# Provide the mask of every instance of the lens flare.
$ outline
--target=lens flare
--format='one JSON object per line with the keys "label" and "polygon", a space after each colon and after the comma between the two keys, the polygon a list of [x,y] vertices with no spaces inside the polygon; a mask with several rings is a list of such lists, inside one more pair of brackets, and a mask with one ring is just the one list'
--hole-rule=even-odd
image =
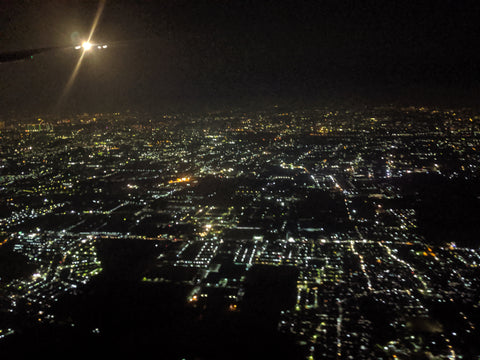
{"label": "lens flare", "polygon": [[82,46],[85,51],[87,51],[91,49],[92,45],[91,43],[87,41],[88,42],[83,42]]}
{"label": "lens flare", "polygon": [[93,21],[89,36],[87,41],[82,44],[83,51],[70,77],[67,82],[61,95],[57,103],[56,109],[60,109],[61,106],[64,100],[67,96],[72,86],[81,66],[83,58],[84,58],[85,52],[91,49],[92,45],[90,42],[91,39],[98,23],[101,15],[105,6],[106,0],[100,0],[95,17]]}

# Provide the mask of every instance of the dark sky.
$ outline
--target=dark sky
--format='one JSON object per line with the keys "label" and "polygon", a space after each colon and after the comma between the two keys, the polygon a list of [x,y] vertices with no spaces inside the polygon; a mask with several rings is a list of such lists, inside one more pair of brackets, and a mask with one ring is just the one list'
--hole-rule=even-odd
{"label": "dark sky", "polygon": [[[368,103],[397,102],[408,104],[471,105],[479,100],[480,80],[480,2],[459,1],[358,0],[352,1],[292,1],[178,0],[136,1],[108,0],[92,40],[112,44],[106,51],[88,53],[73,87],[61,106],[57,105],[65,85],[79,57],[79,51],[65,51],[38,55],[32,61],[0,64],[0,115],[4,116],[12,112],[91,111],[187,109],[283,103],[363,102]],[[99,1],[62,0],[0,0],[0,51],[4,51],[72,44],[72,34],[76,32],[87,38]]]}

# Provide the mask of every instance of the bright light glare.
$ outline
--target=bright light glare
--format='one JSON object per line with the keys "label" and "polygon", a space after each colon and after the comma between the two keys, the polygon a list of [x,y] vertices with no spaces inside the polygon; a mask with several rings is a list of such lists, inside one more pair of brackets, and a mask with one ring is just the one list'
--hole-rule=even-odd
{"label": "bright light glare", "polygon": [[83,49],[86,51],[90,50],[92,46],[93,45],[89,42],[84,42],[82,45]]}
{"label": "bright light glare", "polygon": [[73,84],[79,70],[86,51],[90,49],[92,45],[91,46],[90,40],[93,35],[101,15],[105,6],[106,0],[100,0],[98,8],[90,32],[89,36],[87,41],[82,44],[84,50],[81,54],[77,63],[69,79],[66,84],[57,104],[57,108],[59,108],[63,101],[66,97],[69,91]]}

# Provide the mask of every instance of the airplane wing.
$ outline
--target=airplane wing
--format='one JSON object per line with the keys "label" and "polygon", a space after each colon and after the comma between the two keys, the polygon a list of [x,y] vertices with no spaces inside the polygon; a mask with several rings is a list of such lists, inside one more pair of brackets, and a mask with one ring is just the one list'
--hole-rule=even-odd
{"label": "airplane wing", "polygon": [[32,49],[0,53],[0,63],[7,62],[11,62],[32,59],[34,55],[45,52],[50,51],[62,49],[68,47],[46,47],[42,48]]}

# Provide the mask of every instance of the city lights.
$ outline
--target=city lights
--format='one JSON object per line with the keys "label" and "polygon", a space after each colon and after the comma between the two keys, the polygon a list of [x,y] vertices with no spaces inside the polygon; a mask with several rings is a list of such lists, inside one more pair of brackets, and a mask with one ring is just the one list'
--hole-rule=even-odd
{"label": "city lights", "polygon": [[[92,280],[117,276],[109,261],[138,266],[138,282],[144,287],[181,289],[174,301],[179,310],[183,305],[202,319],[205,309],[215,308],[222,314],[244,317],[248,306],[259,306],[258,313],[271,311],[281,304],[276,331],[291,336],[307,358],[400,358],[414,349],[445,357],[461,354],[466,349],[462,339],[478,335],[477,315],[480,259],[479,247],[469,247],[457,227],[457,237],[433,241],[425,236],[425,214],[439,210],[434,199],[449,196],[448,216],[456,216],[452,209],[464,211],[466,204],[454,201],[463,193],[421,193],[414,185],[415,176],[452,183],[475,181],[480,174],[480,157],[471,149],[480,147],[479,132],[470,128],[472,122],[452,122],[447,110],[433,127],[429,112],[399,109],[387,111],[375,108],[346,112],[322,110],[218,115],[208,128],[191,125],[206,122],[207,115],[161,116],[158,121],[143,113],[81,114],[67,118],[39,117],[8,125],[7,131],[1,133],[4,152],[0,190],[5,207],[1,223],[0,251],[10,251],[28,263],[29,273],[0,282],[7,314],[19,315],[21,299],[32,304],[32,320],[39,326],[54,324],[82,329],[92,337],[108,332],[101,325],[58,317],[54,304],[84,293]],[[11,331],[0,325],[0,336],[11,337],[22,330],[21,325]],[[417,328],[428,329],[429,338],[418,338]],[[407,113],[411,118],[409,127],[399,126]],[[377,329],[385,334],[385,340],[375,339]],[[442,133],[443,123],[450,124],[447,133]],[[478,115],[468,113],[468,118],[480,119]],[[255,324],[256,319],[249,318],[246,324]],[[288,124],[277,119],[288,116]],[[456,321],[444,326],[452,316]]]}

